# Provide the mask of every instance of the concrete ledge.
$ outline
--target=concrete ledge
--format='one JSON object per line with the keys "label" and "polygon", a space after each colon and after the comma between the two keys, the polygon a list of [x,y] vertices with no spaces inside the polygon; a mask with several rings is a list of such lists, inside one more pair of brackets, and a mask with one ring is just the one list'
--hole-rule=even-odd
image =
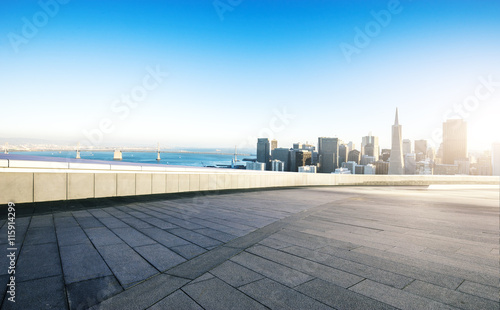
{"label": "concrete ledge", "polygon": [[55,162],[37,161],[15,160],[9,160],[9,167],[12,168],[39,168],[64,169],[68,169],[69,167],[69,163],[65,162]]}
{"label": "concrete ledge", "polygon": [[151,189],[153,195],[154,194],[166,193],[166,174],[165,174],[156,173],[152,174],[152,185]]}
{"label": "concrete ledge", "polygon": [[136,174],[120,173],[117,174],[116,191],[116,195],[119,196],[125,196],[136,195]]}
{"label": "concrete ledge", "polygon": [[76,169],[95,170],[109,170],[111,169],[111,165],[105,164],[97,164],[79,163],[69,163],[69,168],[72,169]]}
{"label": "concrete ledge", "polygon": [[6,159],[0,159],[0,167],[8,167],[9,165],[9,161]]}
{"label": "concrete ledge", "polygon": [[166,193],[175,193],[179,192],[179,175],[177,174],[166,174]]}
{"label": "concrete ledge", "polygon": [[113,197],[117,195],[117,177],[116,173],[96,173],[95,176],[95,198],[108,197]]}
{"label": "concrete ledge", "polygon": [[152,174],[144,174],[140,173],[142,174],[136,174],[135,177],[135,184],[136,186],[135,195],[144,195],[151,194],[152,192]]}
{"label": "concrete ledge", "polygon": [[82,199],[96,196],[94,193],[95,187],[95,178],[94,174],[90,173],[73,173],[68,175],[68,199]]}
{"label": "concrete ledge", "polygon": [[33,184],[34,194],[34,202],[39,202],[57,200],[67,200],[67,174],[63,173],[34,173],[34,180]]}
{"label": "concrete ledge", "polygon": [[0,204],[6,204],[10,202],[18,203],[33,202],[33,173],[0,173]]}
{"label": "concrete ledge", "polygon": [[142,169],[142,167],[141,166],[123,165],[111,165],[110,168],[112,170],[130,171],[141,171]]}

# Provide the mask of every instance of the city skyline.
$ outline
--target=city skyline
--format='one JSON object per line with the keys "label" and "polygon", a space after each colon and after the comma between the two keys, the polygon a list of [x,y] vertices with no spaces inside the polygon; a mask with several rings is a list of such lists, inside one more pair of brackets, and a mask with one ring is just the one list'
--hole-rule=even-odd
{"label": "city skyline", "polygon": [[[402,139],[427,140],[436,150],[441,141],[435,133],[446,119],[461,116],[468,124],[469,150],[490,150],[494,139],[490,132],[500,131],[496,116],[500,114],[500,65],[495,54],[500,45],[494,38],[500,25],[497,18],[500,7],[498,1],[456,1],[452,5],[427,1],[381,1],[366,3],[349,1],[301,3],[245,1],[223,12],[210,2],[203,4],[193,1],[155,3],[151,2],[131,2],[118,6],[114,2],[92,3],[47,1],[36,2],[5,2],[0,5],[0,56],[3,68],[0,79],[3,86],[2,113],[7,116],[0,124],[0,137],[73,141],[75,145],[89,140],[84,133],[102,132],[102,145],[138,143],[201,147],[253,148],[256,138],[264,136],[279,141],[279,147],[299,141],[313,143],[319,137],[336,137],[359,144],[369,132],[380,138],[380,149],[391,146],[390,127],[394,108],[399,107],[401,122],[405,125]],[[363,37],[369,40],[365,45],[359,44]],[[25,36],[31,25],[32,35]],[[144,100],[127,101],[126,97]],[[97,141],[100,135],[91,134]],[[143,95],[140,87],[148,91]]]}

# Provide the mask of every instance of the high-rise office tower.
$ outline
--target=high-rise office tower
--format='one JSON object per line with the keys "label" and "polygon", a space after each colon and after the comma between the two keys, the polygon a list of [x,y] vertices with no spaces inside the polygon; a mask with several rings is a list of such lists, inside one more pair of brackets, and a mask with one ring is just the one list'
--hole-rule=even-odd
{"label": "high-rise office tower", "polygon": [[266,166],[266,170],[270,170],[270,146],[269,139],[267,138],[258,138],[257,147],[257,162],[264,163]]}
{"label": "high-rise office tower", "polygon": [[355,150],[351,150],[348,154],[348,159],[347,161],[355,162],[356,164],[360,164],[361,157],[361,153],[357,150],[353,149]]}
{"label": "high-rise office tower", "polygon": [[398,116],[398,109],[396,109],[395,122],[392,128],[392,144],[390,156],[389,166],[389,170],[388,174],[393,175],[403,175],[405,171],[404,168],[404,164],[402,144],[402,127],[399,123]]}
{"label": "high-rise office tower", "polygon": [[342,167],[342,163],[347,162],[348,156],[348,146],[344,144],[340,144],[339,147],[339,154],[338,159],[339,163],[338,166],[341,167]]}
{"label": "high-rise office tower", "polygon": [[467,158],[467,123],[462,119],[450,119],[443,123],[443,149],[442,164],[449,164],[453,165],[455,162],[455,160],[463,160]]}
{"label": "high-rise office tower", "polygon": [[291,153],[290,149],[286,148],[275,148],[272,152],[272,156],[273,160],[278,160],[284,163],[283,164],[284,171],[290,171],[290,159]]}
{"label": "high-rise office tower", "polygon": [[337,138],[319,137],[318,140],[319,167],[319,172],[324,173],[330,173],[334,172],[336,168],[338,168],[339,141],[339,139]]}
{"label": "high-rise office tower", "polygon": [[371,132],[368,136],[362,137],[361,151],[361,155],[366,155],[375,157],[378,161],[380,152],[379,151],[379,141],[378,137],[374,136],[371,135]]}
{"label": "high-rise office tower", "polygon": [[417,162],[425,160],[425,159],[427,156],[427,140],[415,140],[414,145],[414,151],[416,155],[416,160]]}
{"label": "high-rise office tower", "polygon": [[412,153],[411,142],[411,140],[407,139],[403,139],[402,143],[403,149],[403,155],[410,154]]}
{"label": "high-rise office tower", "polygon": [[310,151],[302,150],[293,150],[291,154],[293,157],[291,161],[291,171],[296,172],[298,172],[299,167],[311,165],[311,160],[312,154]]}
{"label": "high-rise office tower", "polygon": [[491,155],[492,159],[492,175],[496,176],[500,176],[500,143],[494,143],[492,146],[492,151]]}
{"label": "high-rise office tower", "polygon": [[270,144],[270,148],[271,152],[278,147],[278,141],[276,139],[272,139],[274,140],[271,140]]}

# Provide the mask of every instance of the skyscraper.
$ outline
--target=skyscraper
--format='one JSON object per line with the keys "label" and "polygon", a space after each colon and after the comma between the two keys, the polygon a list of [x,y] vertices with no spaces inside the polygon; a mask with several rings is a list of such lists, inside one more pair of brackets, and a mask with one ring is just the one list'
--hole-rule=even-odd
{"label": "skyscraper", "polygon": [[270,146],[269,139],[267,138],[258,138],[257,147],[257,162],[264,163],[266,166],[266,170],[270,170]]}
{"label": "skyscraper", "polygon": [[411,142],[412,141],[408,139],[404,139],[402,142],[403,150],[403,155],[410,154],[412,153]]}
{"label": "skyscraper", "polygon": [[425,160],[425,159],[427,156],[427,140],[415,140],[414,145],[414,151],[416,155],[416,160],[417,162]]}
{"label": "skyscraper", "polygon": [[467,123],[462,119],[450,119],[443,123],[443,149],[442,164],[455,164],[455,160],[463,160],[467,158]]}
{"label": "skyscraper", "polygon": [[374,136],[371,135],[371,132],[368,136],[362,137],[361,151],[361,155],[366,155],[375,157],[378,161],[380,152],[379,151],[379,141],[378,137]]}
{"label": "skyscraper", "polygon": [[291,153],[290,149],[284,148],[277,148],[273,150],[272,151],[272,156],[273,160],[278,160],[282,162],[283,164],[284,171],[290,171],[290,159]]}
{"label": "skyscraper", "polygon": [[319,168],[319,172],[324,173],[330,173],[334,172],[336,168],[338,168],[339,141],[339,139],[337,138],[319,137],[318,140]]}
{"label": "skyscraper", "polygon": [[389,170],[388,174],[397,175],[404,175],[404,165],[402,145],[402,127],[399,123],[398,116],[398,109],[396,109],[395,122],[392,128],[392,144],[390,156],[389,166]]}
{"label": "skyscraper", "polygon": [[338,158],[339,162],[338,166],[341,167],[342,167],[342,163],[347,162],[349,149],[348,150],[348,146],[344,144],[340,144],[339,147],[339,154]]}
{"label": "skyscraper", "polygon": [[274,139],[272,141],[271,139],[270,145],[270,149],[271,151],[278,147],[278,141]]}

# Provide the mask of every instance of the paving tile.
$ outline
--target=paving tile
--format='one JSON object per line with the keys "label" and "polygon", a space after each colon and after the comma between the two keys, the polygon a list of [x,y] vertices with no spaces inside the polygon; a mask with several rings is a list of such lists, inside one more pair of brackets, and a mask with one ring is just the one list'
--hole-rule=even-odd
{"label": "paving tile", "polygon": [[155,310],[172,309],[195,310],[204,310],[198,304],[181,290],[177,290],[177,291],[168,296],[152,306],[147,310]]}
{"label": "paving tile", "polygon": [[60,247],[60,252],[65,282],[66,284],[110,275],[113,275],[97,251],[90,242],[86,243]]}
{"label": "paving tile", "polygon": [[332,256],[328,254],[317,251],[310,250],[296,246],[292,246],[282,249],[282,251],[289,253],[324,264],[328,266],[354,274],[364,278],[368,278],[377,282],[395,287],[401,289],[405,287],[415,279],[391,272],[365,265],[351,261]]}
{"label": "paving tile", "polygon": [[411,293],[441,302],[458,308],[474,310],[479,309],[487,310],[488,309],[499,309],[500,305],[499,301],[493,301],[464,293],[444,288],[417,280],[407,286],[404,290]]}
{"label": "paving tile", "polygon": [[160,274],[137,285],[94,306],[89,309],[98,310],[104,310],[108,309],[112,310],[117,309],[145,309],[153,305],[175,291],[188,282],[188,280],[164,274]]}
{"label": "paving tile", "polygon": [[144,229],[139,230],[144,234],[148,236],[156,241],[161,244],[162,244],[167,247],[172,247],[184,245],[188,245],[191,243],[187,241],[172,234],[168,232],[155,227]]}
{"label": "paving tile", "polygon": [[73,212],[73,215],[81,227],[85,229],[90,228],[92,228],[103,227],[104,225],[94,217],[87,211],[75,211],[77,212]]}
{"label": "paving tile", "polygon": [[69,306],[70,309],[86,309],[115,295],[123,291],[123,289],[114,276],[108,276],[106,277],[98,278],[74,283],[67,285],[67,290]]}
{"label": "paving tile", "polygon": [[124,228],[112,228],[111,230],[119,237],[126,242],[129,246],[133,247],[146,245],[150,244],[154,244],[157,242],[143,234],[139,231],[135,229],[128,226]]}
{"label": "paving tile", "polygon": [[240,252],[241,250],[222,246],[215,249],[200,255],[177,266],[169,270],[167,273],[176,276],[192,280],[204,274],[215,267],[221,264],[233,256]]}
{"label": "paving tile", "polygon": [[50,227],[53,227],[54,223],[53,221],[53,217],[51,214],[49,215],[33,216],[31,219],[30,224],[30,228]]}
{"label": "paving tile", "polygon": [[85,229],[85,232],[96,247],[101,246],[116,244],[122,244],[123,242],[122,240],[115,235],[112,231],[105,227],[101,227],[97,228]]}
{"label": "paving tile", "polygon": [[266,308],[254,300],[227,284],[216,278],[214,278],[209,280],[185,286],[182,290],[205,309],[266,309]]}
{"label": "paving tile", "polygon": [[127,287],[135,283],[146,279],[159,272],[145,260],[131,248],[124,244],[113,244],[115,245],[98,246],[98,250],[111,270],[122,286]]}
{"label": "paving tile", "polygon": [[169,229],[178,228],[178,226],[173,224],[169,222],[158,218],[152,217],[146,217],[148,218],[143,218],[142,220],[148,223],[161,229]]}
{"label": "paving tile", "polygon": [[221,242],[203,235],[190,230],[189,230],[182,228],[178,228],[174,229],[170,229],[169,232],[180,237],[193,243],[197,245],[205,248],[219,245],[222,243]]}
{"label": "paving tile", "polygon": [[396,308],[384,303],[375,300],[328,282],[318,279],[314,279],[295,288],[298,291],[302,293],[326,304],[336,309],[343,310],[357,309],[386,310],[396,310]]}
{"label": "paving tile", "polygon": [[331,282],[340,286],[347,288],[363,280],[365,278],[333,268],[296,256],[277,250],[259,245],[255,246],[250,248],[247,251],[275,262],[289,267],[293,269],[320,279]]}
{"label": "paving tile", "polygon": [[312,279],[313,277],[298,271],[271,261],[246,252],[240,254],[231,258],[231,260],[255,272],[263,275],[267,277],[290,287],[294,287]]}
{"label": "paving tile", "polygon": [[63,246],[79,244],[89,242],[90,240],[84,232],[79,226],[71,227],[64,227],[64,226],[61,228],[57,228],[56,232],[57,236],[57,239],[59,246]]}
{"label": "paving tile", "polygon": [[477,283],[471,282],[466,280],[462,283],[458,289],[458,291],[459,291],[484,298],[489,299],[495,301],[499,301],[499,291],[498,287],[488,286]]}
{"label": "paving tile", "polygon": [[162,272],[183,262],[187,260],[160,244],[156,243],[155,244],[147,245],[137,247],[133,248],[152,265],[157,269]]}
{"label": "paving tile", "polygon": [[142,229],[149,228],[153,227],[153,226],[139,219],[130,216],[128,217],[123,217],[119,219],[134,228],[142,230]]}
{"label": "paving tile", "polygon": [[184,245],[181,245],[169,248],[171,249],[176,253],[187,259],[191,259],[197,256],[206,252],[208,251],[201,247],[200,247],[195,244],[188,244]]}
{"label": "paving tile", "polygon": [[56,237],[55,230],[53,226],[46,226],[36,227],[32,228],[30,224],[30,227],[27,232],[25,237],[24,244],[34,244],[55,243],[56,241]]}
{"label": "paving tile", "polygon": [[455,308],[439,302],[434,301],[430,299],[412,294],[408,292],[377,283],[370,280],[366,280],[350,288],[354,292],[358,293],[377,300],[403,310],[408,309],[455,309]]}
{"label": "paving tile", "polygon": [[223,242],[228,242],[238,237],[224,232],[209,228],[203,228],[201,229],[193,230],[196,232],[214,239]]}
{"label": "paving tile", "polygon": [[116,218],[111,216],[108,213],[108,216],[104,217],[100,217],[98,218],[101,223],[103,223],[103,225],[110,229],[117,228],[129,228],[130,226],[124,222]]}
{"label": "paving tile", "polygon": [[290,288],[269,279],[263,279],[238,288],[243,292],[271,309],[334,309]]}
{"label": "paving tile", "polygon": [[16,280],[18,282],[35,279],[62,275],[62,273],[58,248],[56,243],[47,243],[49,244],[31,245],[24,245],[20,253],[19,254],[16,269]]}
{"label": "paving tile", "polygon": [[216,276],[224,281],[234,287],[238,287],[264,278],[263,276],[259,274],[254,272],[249,269],[230,261],[227,261],[210,271],[210,273]]}
{"label": "paving tile", "polygon": [[80,225],[78,223],[73,216],[69,216],[61,217],[54,216],[54,222],[55,226],[57,229],[62,228],[76,227]]}
{"label": "paving tile", "polygon": [[14,303],[5,300],[2,306],[2,309],[68,309],[66,298],[65,289],[62,276],[55,276],[24,282],[16,282],[16,298]]}

